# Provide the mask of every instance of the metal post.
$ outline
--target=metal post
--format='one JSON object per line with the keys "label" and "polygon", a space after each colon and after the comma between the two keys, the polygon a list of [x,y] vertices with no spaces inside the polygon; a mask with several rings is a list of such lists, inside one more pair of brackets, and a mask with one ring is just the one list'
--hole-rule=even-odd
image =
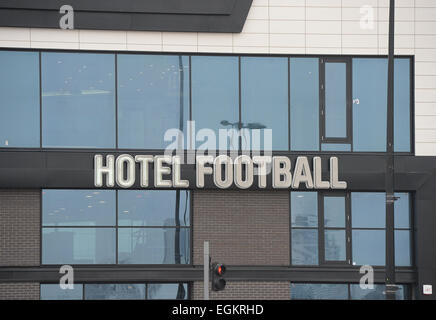
{"label": "metal post", "polygon": [[385,279],[386,289],[385,291],[387,300],[395,300],[395,259],[394,236],[394,203],[395,199],[394,194],[394,34],[395,0],[390,0],[389,18],[388,71],[387,120],[387,145],[386,168],[386,178],[385,182],[386,192],[386,274]]}
{"label": "metal post", "polygon": [[209,271],[210,267],[209,265],[210,261],[209,254],[209,243],[208,241],[204,241],[204,300],[209,300]]}

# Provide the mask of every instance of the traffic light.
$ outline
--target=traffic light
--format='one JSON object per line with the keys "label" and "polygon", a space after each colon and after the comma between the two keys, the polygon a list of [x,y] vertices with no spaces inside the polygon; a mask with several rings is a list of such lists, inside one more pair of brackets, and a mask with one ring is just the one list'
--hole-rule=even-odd
{"label": "traffic light", "polygon": [[213,263],[212,266],[212,290],[215,291],[219,291],[224,290],[226,285],[226,281],[223,277],[226,271],[226,266],[222,264],[217,263]]}

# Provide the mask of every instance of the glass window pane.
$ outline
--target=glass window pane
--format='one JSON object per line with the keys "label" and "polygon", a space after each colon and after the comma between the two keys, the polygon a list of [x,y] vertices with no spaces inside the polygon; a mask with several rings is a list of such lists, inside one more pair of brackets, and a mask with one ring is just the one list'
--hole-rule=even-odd
{"label": "glass window pane", "polygon": [[42,52],[42,83],[43,147],[96,148],[115,148],[115,56],[111,54],[70,53]]}
{"label": "glass window pane", "polygon": [[43,228],[42,241],[42,264],[115,264],[115,228]]}
{"label": "glass window pane", "polygon": [[352,67],[353,73],[352,85],[353,89],[353,102],[358,99],[359,103],[353,103],[353,151],[378,151],[382,152],[386,151],[386,142],[387,86],[387,59],[365,58],[354,58]]}
{"label": "glass window pane", "polygon": [[386,235],[385,230],[352,230],[352,245],[353,265],[371,265],[373,266],[378,265],[385,266],[385,245]]}
{"label": "glass window pane", "polygon": [[325,143],[321,144],[321,151],[351,151],[351,145],[349,144],[338,144],[328,143]]}
{"label": "glass window pane", "polygon": [[190,257],[189,228],[119,228],[118,241],[119,259],[118,263],[123,264],[188,264]]}
{"label": "glass window pane", "polygon": [[311,300],[314,299],[327,299],[348,300],[348,284],[307,284],[291,283],[291,299]]}
{"label": "glass window pane", "polygon": [[395,215],[394,222],[395,228],[410,228],[410,212],[409,193],[395,193],[395,196],[399,198],[394,202],[394,209]]}
{"label": "glass window pane", "polygon": [[411,102],[410,97],[411,90],[410,85],[410,59],[395,59],[394,82],[394,148],[395,152],[410,152],[411,139],[410,118],[410,106]]}
{"label": "glass window pane", "polygon": [[352,192],[351,194],[352,220],[352,228],[384,228],[385,226],[386,220],[385,193],[363,192]]}
{"label": "glass window pane", "polygon": [[292,229],[291,233],[292,235],[292,265],[318,265],[318,229]]}
{"label": "glass window pane", "polygon": [[324,225],[327,227],[345,227],[345,197],[340,197],[324,196]]}
{"label": "glass window pane", "polygon": [[398,266],[411,266],[411,253],[410,255],[411,250],[410,231],[408,230],[395,230],[395,265]]}
{"label": "glass window pane", "polygon": [[189,118],[189,60],[188,56],[164,55],[153,55],[119,54],[118,59],[118,141],[120,148],[163,149],[171,143],[165,142],[164,137],[166,131],[172,128],[181,130],[185,132],[186,122]]}
{"label": "glass window pane", "polygon": [[145,299],[145,284],[85,284],[85,300],[132,300]]}
{"label": "glass window pane", "polygon": [[347,137],[347,115],[346,86],[347,82],[346,77],[346,63],[325,63],[325,131],[326,137],[336,137],[343,138]]}
{"label": "glass window pane", "polygon": [[325,230],[325,261],[346,261],[346,241],[345,230]]}
{"label": "glass window pane", "polygon": [[291,113],[290,117],[291,121],[291,150],[304,151],[319,151],[319,58],[290,58],[290,103]]}
{"label": "glass window pane", "polygon": [[[272,146],[265,146],[264,134],[264,130],[261,130],[261,144],[257,143],[257,147],[252,143],[251,150],[257,150],[261,149],[270,150],[288,150],[288,59],[277,57],[272,58],[260,57],[241,57],[241,89],[242,127],[253,129],[272,129]],[[244,149],[249,149],[249,140],[252,136],[244,140],[245,136],[242,136]]]}
{"label": "glass window pane", "polygon": [[[175,215],[178,206],[178,226],[189,226],[190,206],[190,192],[185,190],[175,191],[150,191],[118,190],[118,202],[119,214],[118,212],[119,225],[124,226],[173,226],[177,225]],[[179,203],[177,207],[177,193],[180,193]]]}
{"label": "glass window pane", "polygon": [[[374,284],[374,289],[362,289],[359,284],[350,284],[350,291],[351,299],[356,300],[385,300],[386,298],[385,292],[386,286],[382,284]],[[396,300],[404,300],[404,286],[399,284],[396,294]]]}
{"label": "glass window pane", "polygon": [[40,300],[83,300],[83,284],[74,284],[74,289],[62,289],[59,284],[40,284]]}
{"label": "glass window pane", "polygon": [[35,52],[1,51],[0,54],[0,95],[1,99],[0,108],[0,147],[40,147],[40,138],[39,81],[39,54]]}
{"label": "glass window pane", "polygon": [[188,297],[188,293],[187,284],[181,284],[183,283],[178,284],[174,283],[175,284],[147,284],[147,299],[169,299],[186,300]]}
{"label": "glass window pane", "polygon": [[291,215],[292,227],[318,227],[318,196],[317,192],[291,192]]}
{"label": "glass window pane", "polygon": [[[207,128],[213,131],[218,139],[219,135],[219,129],[237,129],[239,121],[239,74],[238,57],[204,56],[194,56],[191,58],[192,68],[192,119],[195,121],[196,131]],[[227,146],[231,149],[238,149],[238,140],[236,135],[231,141],[227,140]],[[196,144],[197,148],[205,142],[199,140]],[[213,142],[218,145],[218,140]]]}
{"label": "glass window pane", "polygon": [[114,226],[116,222],[115,191],[111,190],[51,190],[47,189],[42,191],[43,211],[43,226]]}

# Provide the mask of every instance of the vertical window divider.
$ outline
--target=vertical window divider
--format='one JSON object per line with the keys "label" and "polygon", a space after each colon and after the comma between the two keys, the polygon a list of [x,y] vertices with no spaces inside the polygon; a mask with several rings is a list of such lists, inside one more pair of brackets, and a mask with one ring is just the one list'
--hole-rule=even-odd
{"label": "vertical window divider", "polygon": [[118,149],[118,53],[115,53],[114,56],[114,66],[115,70],[114,71],[115,81],[114,85],[115,95],[115,148]]}
{"label": "vertical window divider", "polygon": [[325,237],[324,216],[324,193],[320,192],[317,193],[318,205],[318,250],[319,264],[320,266],[325,264],[326,263],[325,258]]}
{"label": "vertical window divider", "polygon": [[241,83],[241,57],[239,54],[238,59],[238,73],[239,93],[239,116],[238,131],[239,129],[238,136],[238,151],[241,152],[242,148],[242,138],[240,134],[242,127],[242,105],[241,90],[242,92]]}
{"label": "vertical window divider", "polygon": [[287,88],[288,94],[288,149],[290,152],[291,148],[291,115],[290,96],[290,71],[290,57],[288,57],[287,59],[288,69],[287,67],[288,74],[287,72],[288,78]]}
{"label": "vertical window divider", "polygon": [[119,212],[118,205],[118,190],[115,190],[115,212],[116,216],[115,227],[115,264],[119,264],[118,257],[118,228],[118,210]]}
{"label": "vertical window divider", "polygon": [[42,149],[42,144],[43,146],[42,139],[42,54],[40,50],[39,53],[39,119],[39,125],[40,145],[40,149]]}
{"label": "vertical window divider", "polygon": [[[192,121],[192,57],[193,56],[189,55],[189,120]],[[188,145],[187,149],[195,149],[195,137],[193,137],[192,127],[190,125],[189,130],[192,132],[187,132],[187,136],[190,138],[188,142],[189,146]]]}
{"label": "vertical window divider", "polygon": [[351,218],[352,220],[351,211],[351,197],[350,192],[347,192],[345,202],[346,200],[346,255],[347,263],[348,265],[352,265],[351,258],[352,260],[352,243],[351,222]]}

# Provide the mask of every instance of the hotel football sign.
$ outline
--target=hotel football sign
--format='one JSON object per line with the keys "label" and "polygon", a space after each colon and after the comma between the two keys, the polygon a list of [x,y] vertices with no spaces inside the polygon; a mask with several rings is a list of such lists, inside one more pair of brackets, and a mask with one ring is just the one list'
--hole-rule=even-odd
{"label": "hotel football sign", "polygon": [[347,189],[347,182],[339,180],[338,165],[338,157],[329,157],[328,178],[323,179],[323,171],[321,158],[316,156],[311,159],[305,156],[297,156],[294,162],[287,156],[255,156],[241,155],[232,157],[227,155],[219,155],[215,157],[210,155],[197,155],[194,162],[195,168],[195,174],[190,175],[190,179],[182,178],[184,169],[189,167],[183,161],[183,157],[179,156],[157,155],[137,155],[123,154],[118,156],[97,154],[94,158],[94,187],[108,187],[131,188],[139,184],[139,188],[195,188],[200,189],[205,188],[205,180],[211,180],[216,188],[223,189],[234,187],[241,189],[256,188],[263,189],[267,188],[278,189]]}

